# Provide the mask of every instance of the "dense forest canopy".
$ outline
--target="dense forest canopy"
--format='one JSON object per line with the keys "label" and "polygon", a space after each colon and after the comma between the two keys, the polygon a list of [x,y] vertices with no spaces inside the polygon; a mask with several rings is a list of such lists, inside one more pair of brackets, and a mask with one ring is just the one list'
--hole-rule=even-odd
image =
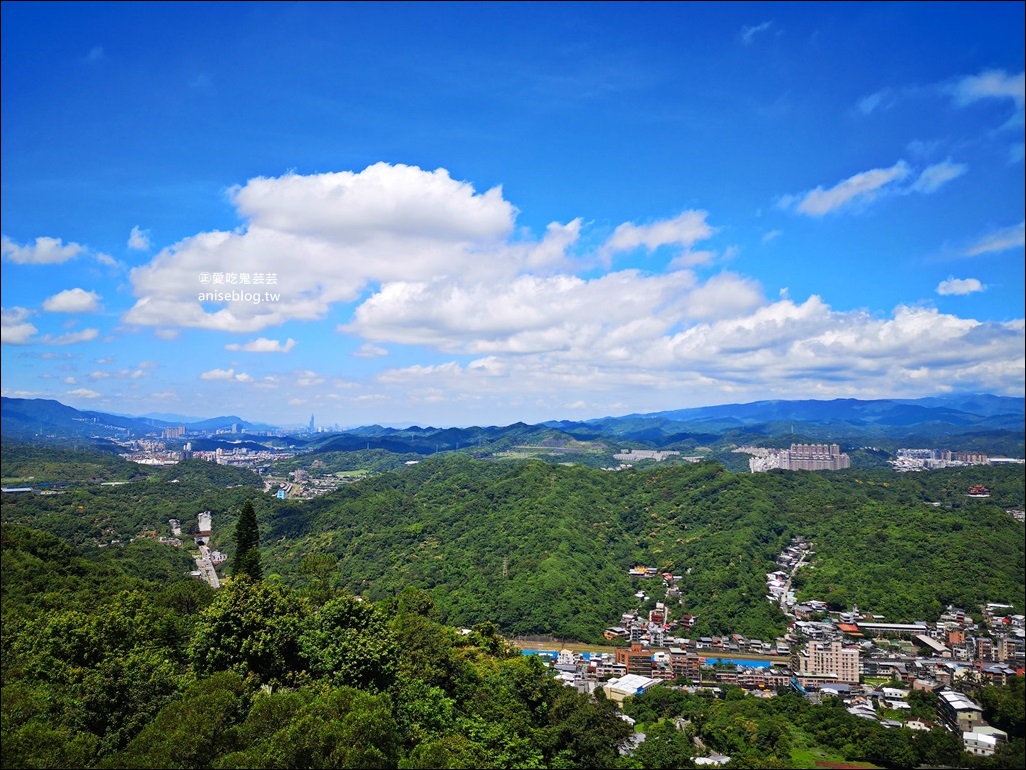
{"label": "dense forest canopy", "polygon": [[[979,466],[900,475],[887,468],[824,472],[733,473],[711,462],[612,472],[536,461],[486,462],[451,452],[364,479],[311,501],[280,501],[263,492],[258,478],[249,471],[189,460],[123,486],[79,485],[53,495],[4,495],[3,520],[46,530],[75,545],[123,542],[147,530],[168,534],[168,518],[179,518],[186,535],[195,531],[197,513],[212,510],[215,525],[210,545],[232,555],[237,516],[247,502],[253,503],[259,525],[263,571],[299,588],[311,582],[311,557],[321,561],[316,573],[320,582],[376,601],[394,595],[407,585],[427,590],[447,622],[464,627],[491,620],[506,634],[544,634],[593,642],[624,613],[639,609],[635,593],[643,589],[653,602],[662,598],[660,582],[629,578],[627,569],[640,564],[681,575],[680,596],[670,611],[698,615],[700,633],[736,632],[769,639],[783,632],[786,618],[765,599],[765,573],[775,569],[774,558],[796,534],[815,542],[814,565],[796,578],[800,598],[821,598],[840,610],[854,604],[894,621],[935,619],[948,603],[970,609],[990,600],[1011,603],[1021,612],[1025,603],[1023,528],[1005,510],[1023,505],[1023,474],[1018,466]],[[988,499],[968,498],[967,489],[980,483],[992,490]]]}
{"label": "dense forest canopy", "polygon": [[[853,602],[893,620],[932,619],[948,602],[970,609],[990,600],[1024,607],[1022,526],[1005,511],[1023,504],[1023,476],[1017,467],[973,467],[899,476],[886,468],[824,473],[733,473],[712,462],[611,471],[537,461],[486,462],[452,452],[376,474],[311,501],[278,501],[247,471],[196,461],[136,475],[108,455],[74,452],[59,456],[4,452],[4,470],[41,468],[69,483],[42,494],[4,493],[2,500],[3,767],[603,767],[646,768],[690,766],[694,736],[746,766],[804,767],[815,757],[873,762],[882,766],[1022,764],[1022,680],[979,694],[989,719],[1015,738],[991,760],[972,760],[941,732],[888,731],[829,706],[813,707],[792,695],[764,703],[729,690],[723,702],[660,689],[625,704],[649,739],[631,750],[632,729],[604,698],[591,699],[554,681],[537,659],[522,657],[503,637],[535,633],[593,641],[624,612],[638,609],[637,590],[662,599],[660,581],[628,577],[628,568],[641,564],[681,575],[679,600],[670,611],[700,616],[694,633],[734,631],[769,639],[784,629],[785,618],[765,597],[765,574],[795,534],[814,542],[813,567],[797,574],[801,596],[823,598],[839,609]],[[237,575],[217,591],[192,577],[191,544],[202,510],[214,516],[209,546],[230,554],[223,574]],[[169,518],[180,522],[182,547],[155,538],[170,534]],[[234,569],[239,544],[260,570]],[[975,484],[990,488],[988,499],[966,495]]]}

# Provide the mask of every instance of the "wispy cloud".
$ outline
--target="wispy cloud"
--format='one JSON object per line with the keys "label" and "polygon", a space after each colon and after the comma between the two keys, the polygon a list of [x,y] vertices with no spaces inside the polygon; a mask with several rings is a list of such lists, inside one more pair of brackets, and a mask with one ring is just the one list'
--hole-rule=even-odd
{"label": "wispy cloud", "polygon": [[1026,102],[1026,73],[1011,75],[1000,69],[983,71],[978,75],[964,77],[955,83],[950,89],[957,105],[964,106],[983,99],[1011,99],[1020,110]]}
{"label": "wispy cloud", "polygon": [[94,399],[102,397],[99,392],[86,388],[79,388],[68,392],[65,395],[78,398]]}
{"label": "wispy cloud", "polygon": [[987,253],[1004,251],[1026,245],[1026,220],[1016,225],[986,234],[975,242],[963,253],[967,256],[975,256]]}
{"label": "wispy cloud", "polygon": [[895,101],[895,94],[892,88],[884,88],[859,100],[857,107],[860,113],[868,116],[879,109],[886,109],[893,105]]}
{"label": "wispy cloud", "polygon": [[821,186],[807,192],[785,198],[784,202],[789,203],[797,199],[796,210],[803,214],[816,217],[856,204],[864,204],[877,198],[885,188],[908,177],[911,171],[907,163],[899,160],[894,166],[887,168],[873,169],[858,173],[826,189]]}
{"label": "wispy cloud", "polygon": [[365,343],[352,353],[353,355],[360,358],[377,358],[385,356],[389,353],[387,349],[370,343]]}
{"label": "wispy cloud", "polygon": [[950,158],[942,162],[932,165],[924,169],[917,180],[913,183],[910,190],[927,194],[932,193],[948,182],[965,174],[968,169],[967,165],[953,162]]}
{"label": "wispy cloud", "polygon": [[829,188],[820,187],[801,193],[782,196],[777,203],[779,208],[787,209],[793,206],[796,211],[809,216],[818,217],[840,210],[863,206],[886,194],[934,193],[950,181],[965,174],[969,166],[948,159],[922,170],[911,183],[906,182],[914,176],[914,170],[906,161],[900,160],[891,167],[873,169],[855,174]]}
{"label": "wispy cloud", "polygon": [[947,280],[940,282],[936,289],[937,294],[944,296],[951,295],[964,295],[983,291],[986,287],[976,278],[958,279],[949,276]]}
{"label": "wispy cloud", "polygon": [[96,339],[99,335],[99,330],[94,328],[89,328],[78,332],[67,333],[55,337],[49,334],[40,339],[41,342],[53,345],[69,345],[92,341]]}
{"label": "wispy cloud", "polygon": [[753,44],[757,35],[767,31],[773,26],[773,21],[767,21],[757,25],[743,26],[740,33],[740,39],[744,45],[749,46]]}

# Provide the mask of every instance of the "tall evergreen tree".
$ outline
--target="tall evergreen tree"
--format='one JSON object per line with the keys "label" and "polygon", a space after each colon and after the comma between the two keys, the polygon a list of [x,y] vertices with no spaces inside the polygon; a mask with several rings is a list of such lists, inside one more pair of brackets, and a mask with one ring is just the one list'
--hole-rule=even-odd
{"label": "tall evergreen tree", "polygon": [[247,501],[243,507],[235,530],[236,552],[233,573],[233,577],[239,577],[245,575],[256,581],[262,580],[262,568],[259,550],[259,534],[255,512],[251,501]]}

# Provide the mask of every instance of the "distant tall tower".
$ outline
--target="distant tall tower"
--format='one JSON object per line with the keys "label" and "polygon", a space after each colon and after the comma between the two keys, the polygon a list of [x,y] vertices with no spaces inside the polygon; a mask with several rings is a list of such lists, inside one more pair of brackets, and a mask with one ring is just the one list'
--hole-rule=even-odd
{"label": "distant tall tower", "polygon": [[309,432],[311,433],[315,432],[315,423],[314,416],[312,413],[310,418],[309,425]]}

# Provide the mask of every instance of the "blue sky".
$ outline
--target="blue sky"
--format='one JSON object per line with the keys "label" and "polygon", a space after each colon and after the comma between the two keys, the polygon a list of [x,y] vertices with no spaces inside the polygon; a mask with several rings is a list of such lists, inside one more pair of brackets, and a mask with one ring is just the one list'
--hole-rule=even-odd
{"label": "blue sky", "polygon": [[970,390],[1024,396],[1024,6],[1020,3],[4,3],[2,7],[2,385],[4,396],[56,399],[79,408],[125,413],[236,414],[253,421],[349,426],[369,423],[459,425],[574,419],[772,398],[914,397]]}

